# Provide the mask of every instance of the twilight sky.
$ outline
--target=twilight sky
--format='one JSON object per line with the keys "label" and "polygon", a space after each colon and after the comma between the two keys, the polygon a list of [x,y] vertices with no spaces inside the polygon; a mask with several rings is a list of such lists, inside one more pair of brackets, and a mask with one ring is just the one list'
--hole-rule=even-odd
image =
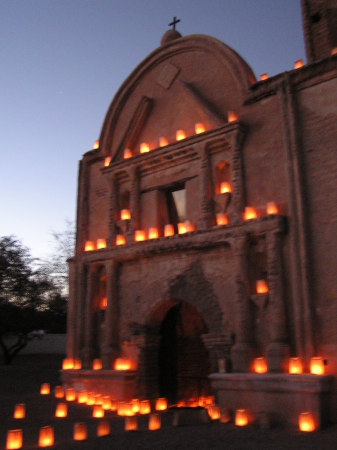
{"label": "twilight sky", "polygon": [[0,134],[1,138],[0,157],[0,197],[1,201],[0,236],[13,234],[30,248],[34,256],[43,257],[50,252],[51,231],[63,231],[66,219],[75,220],[78,161],[98,137],[108,106],[120,85],[137,64],[159,45],[160,39],[174,15],[182,20],[176,28],[183,34],[206,34],[218,38],[237,51],[251,66],[257,77],[266,71],[270,76],[292,69],[296,59],[305,58],[301,25],[300,0],[57,0],[0,0],[0,84],[1,88],[0,107]]}

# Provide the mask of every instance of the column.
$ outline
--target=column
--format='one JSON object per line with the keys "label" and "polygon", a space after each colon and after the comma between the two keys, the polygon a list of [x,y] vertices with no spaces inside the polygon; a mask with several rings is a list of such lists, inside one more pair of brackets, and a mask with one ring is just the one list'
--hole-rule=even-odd
{"label": "column", "polygon": [[236,305],[235,312],[235,343],[231,350],[232,367],[234,372],[245,372],[249,371],[253,355],[253,343],[252,320],[250,307],[248,273],[248,262],[247,258],[248,246],[248,235],[243,235],[235,238],[232,247],[234,255],[235,279],[235,301]]}
{"label": "column", "polygon": [[267,348],[267,359],[269,371],[274,372],[286,371],[289,354],[289,347],[287,344],[287,337],[286,322],[284,298],[283,285],[282,256],[281,249],[281,237],[278,232],[273,231],[266,234],[267,254],[267,262],[269,295],[269,304],[268,308],[269,312],[268,318],[270,327],[269,331],[270,333],[271,341]]}
{"label": "column", "polygon": [[75,292],[76,294],[76,265],[73,259],[69,259],[68,262],[69,284],[68,308],[67,313],[67,358],[75,358],[76,334],[77,326],[79,325],[76,319],[76,306],[77,308]]}
{"label": "column", "polygon": [[205,142],[201,147],[200,156],[201,159],[200,164],[200,209],[198,223],[198,229],[203,230],[207,229],[211,226],[212,222],[212,205],[212,188],[210,166],[209,156]]}
{"label": "column", "polygon": [[90,264],[87,271],[86,286],[85,313],[85,318],[84,322],[85,326],[84,333],[84,347],[82,352],[82,356],[83,368],[87,369],[91,368],[91,364],[93,356],[94,348],[93,338],[94,314],[93,304],[94,286],[94,276],[95,274],[92,266]]}
{"label": "column", "polygon": [[76,319],[75,340],[75,357],[80,358],[83,352],[82,352],[84,345],[84,338],[86,310],[87,280],[87,270],[88,268],[85,264],[79,263],[77,272],[76,277],[77,277],[76,282]]}
{"label": "column", "polygon": [[127,239],[128,239],[128,242],[133,242],[134,236],[134,232],[139,228],[140,224],[139,211],[140,207],[139,202],[140,204],[139,180],[139,173],[137,167],[132,167],[130,176],[131,176],[130,204],[130,210],[131,216]]}
{"label": "column", "polygon": [[115,223],[118,218],[118,201],[117,196],[118,194],[117,189],[117,185],[115,177],[111,177],[109,180],[110,197],[109,198],[109,229],[108,242],[109,242],[108,246],[114,245],[116,237],[116,232]]}
{"label": "column", "polygon": [[243,177],[242,153],[241,151],[243,139],[243,132],[239,129],[236,134],[232,138],[231,146],[232,146],[231,176],[232,180],[232,198],[231,205],[232,203],[230,222],[233,224],[239,224],[242,220],[242,215],[244,210],[245,204],[244,186]]}
{"label": "column", "polygon": [[107,299],[107,307],[105,312],[104,327],[104,336],[101,351],[102,363],[104,369],[112,369],[112,364],[118,353],[119,349],[119,310],[118,287],[118,263],[112,260],[106,263],[107,285],[106,289]]}

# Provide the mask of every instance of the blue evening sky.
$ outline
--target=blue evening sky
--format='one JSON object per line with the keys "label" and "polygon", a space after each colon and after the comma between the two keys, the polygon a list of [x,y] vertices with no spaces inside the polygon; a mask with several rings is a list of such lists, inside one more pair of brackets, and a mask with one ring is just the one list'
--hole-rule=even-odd
{"label": "blue evening sky", "polygon": [[68,0],[0,0],[0,84],[1,88],[0,107],[0,162],[1,166],[0,185],[1,212],[0,217],[0,236],[13,234],[31,249],[33,256],[43,257],[50,252],[51,232],[65,229],[65,219],[75,219],[78,162],[84,152],[92,148],[94,141],[98,138],[105,114],[112,98],[123,81],[138,63],[157,47],[173,16],[182,19],[177,28],[183,34],[206,34],[218,38],[236,50],[251,66],[257,77],[266,71],[270,76],[292,69],[295,60],[305,58],[301,25],[300,0]]}

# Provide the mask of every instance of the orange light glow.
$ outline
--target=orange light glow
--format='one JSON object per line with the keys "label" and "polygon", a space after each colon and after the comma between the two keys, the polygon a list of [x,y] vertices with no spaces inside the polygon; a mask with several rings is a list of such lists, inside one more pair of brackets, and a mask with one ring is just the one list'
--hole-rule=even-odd
{"label": "orange light glow", "polygon": [[176,140],[178,141],[182,140],[186,138],[186,134],[184,130],[177,130],[176,135]]}
{"label": "orange light glow", "polygon": [[140,152],[141,154],[146,153],[150,151],[150,147],[148,143],[147,143],[144,142],[140,144]]}
{"label": "orange light glow", "polygon": [[151,227],[153,228],[149,228],[148,235],[148,239],[157,239],[159,237],[158,230],[156,227]]}
{"label": "orange light glow", "polygon": [[99,140],[97,140],[94,142],[93,149],[95,149],[95,150],[99,149]]}
{"label": "orange light glow", "polygon": [[86,404],[89,406],[90,406],[94,405],[95,401],[95,394],[92,392],[88,392],[87,396],[87,400]]}
{"label": "orange light glow", "polygon": [[140,400],[138,399],[132,399],[131,401],[132,409],[134,413],[139,413],[140,409]]}
{"label": "orange light glow", "polygon": [[95,249],[94,242],[92,241],[86,241],[85,246],[85,251],[93,251]]}
{"label": "orange light glow", "polygon": [[104,162],[104,167],[108,167],[109,166],[111,161],[111,157],[105,157]]}
{"label": "orange light glow", "polygon": [[114,366],[114,370],[119,370],[117,371],[126,370],[131,370],[131,360],[130,360],[127,358],[117,358],[115,361]]}
{"label": "orange light glow", "polygon": [[158,411],[162,411],[167,410],[167,399],[165,398],[157,398],[155,404],[155,410]]}
{"label": "orange light glow", "polygon": [[206,396],[204,399],[205,406],[209,406],[214,404],[215,402],[214,396]]}
{"label": "orange light glow", "polygon": [[151,408],[150,401],[148,400],[144,400],[140,401],[140,414],[145,415],[145,414],[149,414],[151,412]]}
{"label": "orange light glow", "polygon": [[105,412],[102,406],[103,405],[95,405],[93,406],[92,417],[97,418],[103,418]]}
{"label": "orange light glow", "polygon": [[298,421],[300,430],[306,432],[311,432],[315,430],[316,426],[314,418],[312,413],[310,412],[301,412],[299,416]]}
{"label": "orange light glow", "polygon": [[122,401],[121,401],[117,403],[117,415],[121,416],[125,416],[126,404],[126,402]]}
{"label": "orange light glow", "polygon": [[264,73],[260,75],[260,80],[263,81],[267,80],[268,78],[268,74],[266,73]]}
{"label": "orange light glow", "polygon": [[335,47],[331,49],[331,56],[337,55],[337,47]]}
{"label": "orange light glow", "polygon": [[228,123],[230,123],[238,120],[238,115],[233,111],[228,111],[227,117]]}
{"label": "orange light glow", "polygon": [[298,69],[304,66],[303,60],[301,59],[300,59],[296,61],[294,65],[294,69]]}
{"label": "orange light glow", "polygon": [[144,230],[136,230],[134,235],[134,239],[136,242],[145,241],[146,239],[146,234]]}
{"label": "orange light glow", "polygon": [[297,357],[292,357],[290,358],[289,359],[289,374],[302,374],[303,372],[303,367],[302,363],[301,358]]}
{"label": "orange light glow", "polygon": [[208,408],[208,413],[211,420],[219,420],[220,418],[220,410],[219,406],[215,405],[210,405]]}
{"label": "orange light glow", "polygon": [[76,399],[76,393],[74,389],[72,388],[67,388],[65,391],[65,397],[66,401],[75,401]]}
{"label": "orange light glow", "polygon": [[95,394],[94,399],[95,399],[94,402],[95,405],[103,405],[103,399],[101,394]]}
{"label": "orange light glow", "polygon": [[235,413],[235,425],[238,426],[247,426],[248,424],[248,415],[246,410],[244,409],[237,409]]}
{"label": "orange light glow", "polygon": [[277,206],[276,203],[272,202],[268,202],[267,205],[266,211],[268,215],[274,215],[279,214],[279,211]]}
{"label": "orange light glow", "polygon": [[110,425],[109,421],[106,420],[102,420],[98,422],[97,427],[97,433],[96,433],[98,437],[101,437],[110,435]]}
{"label": "orange light glow", "polygon": [[257,218],[257,214],[256,210],[252,207],[245,207],[244,215],[244,219],[245,221],[255,219]]}
{"label": "orange light glow", "polygon": [[231,417],[230,410],[225,408],[223,408],[222,410],[221,408],[220,421],[222,423],[230,423],[231,421]]}
{"label": "orange light glow", "polygon": [[14,409],[13,418],[16,419],[21,419],[25,418],[25,404],[23,403],[19,404],[16,404]]}
{"label": "orange light glow", "polygon": [[74,360],[74,364],[73,368],[77,370],[80,370],[82,367],[82,363],[80,359],[76,359]]}
{"label": "orange light glow", "polygon": [[163,147],[168,145],[168,141],[167,138],[163,137],[160,137],[159,140],[159,146],[162,147]]}
{"label": "orange light glow", "polygon": [[259,294],[264,294],[268,293],[269,290],[268,285],[266,280],[262,279],[256,281],[256,293]]}
{"label": "orange light glow", "polygon": [[126,150],[125,148],[123,155],[123,159],[128,159],[132,157],[133,155],[131,149],[127,148]]}
{"label": "orange light glow", "polygon": [[7,434],[6,445],[6,449],[10,450],[17,449],[21,449],[22,447],[22,440],[23,442],[22,434],[23,434],[21,429],[17,429],[13,430],[8,430]]}
{"label": "orange light glow", "polygon": [[73,440],[79,441],[83,441],[87,439],[87,428],[85,423],[78,422],[74,424],[73,431]]}
{"label": "orange light glow", "polygon": [[49,395],[50,393],[50,387],[49,383],[43,383],[40,388],[40,394],[43,395]]}
{"label": "orange light glow", "polygon": [[40,428],[38,444],[39,447],[50,447],[54,445],[54,431],[53,427],[49,426],[45,426]]}
{"label": "orange light glow", "polygon": [[111,402],[111,411],[117,411],[117,401],[112,399]]}
{"label": "orange light glow", "polygon": [[134,416],[135,414],[135,412],[134,412],[132,403],[131,402],[129,403],[125,403],[124,410],[124,415],[127,416]]}
{"label": "orange light glow", "polygon": [[55,398],[64,398],[64,391],[63,386],[56,386],[54,390],[54,394]]}
{"label": "orange light glow", "polygon": [[188,221],[185,221],[186,232],[191,232],[195,231],[195,228],[193,224],[191,223],[193,222],[191,222],[187,220]]}
{"label": "orange light glow", "polygon": [[74,368],[74,363],[73,359],[69,358],[65,358],[67,359],[63,359],[62,366],[62,370],[70,370]]}
{"label": "orange light glow", "polygon": [[101,359],[97,358],[93,360],[92,365],[92,369],[95,370],[101,370],[102,368],[102,363]]}
{"label": "orange light glow", "polygon": [[55,417],[57,417],[62,418],[67,417],[68,411],[68,407],[66,403],[58,403],[55,410]]}
{"label": "orange light glow", "polygon": [[88,394],[87,391],[83,390],[78,393],[78,398],[77,400],[79,404],[83,404],[87,403],[88,398]]}
{"label": "orange light glow", "polygon": [[263,373],[267,373],[268,371],[267,363],[265,357],[258,357],[254,359],[253,364],[253,372],[261,374]]}
{"label": "orange light glow", "polygon": [[138,422],[137,417],[133,416],[134,417],[126,417],[125,420],[125,425],[124,427],[125,431],[136,431],[138,428]]}
{"label": "orange light glow", "polygon": [[182,223],[178,223],[178,234],[183,234],[187,233],[186,225],[185,222],[180,222]]}
{"label": "orange light glow", "polygon": [[206,131],[205,127],[203,123],[196,123],[195,126],[195,133],[198,134],[202,133]]}
{"label": "orange light glow", "polygon": [[320,375],[324,375],[325,372],[324,361],[322,357],[312,357],[310,361],[310,372],[311,374]]}
{"label": "orange light glow", "polygon": [[227,225],[229,223],[228,218],[228,216],[224,213],[217,213],[216,216],[216,224],[219,225]]}
{"label": "orange light glow", "polygon": [[100,308],[103,312],[107,307],[107,297],[105,296],[101,298],[100,301]]}
{"label": "orange light glow", "polygon": [[149,419],[148,425],[148,429],[154,431],[152,430],[157,430],[161,428],[161,419],[159,414],[158,414],[152,413],[154,414],[150,414]]}
{"label": "orange light glow", "polygon": [[124,245],[126,243],[125,236],[120,234],[117,234],[116,237],[116,243],[117,247],[119,245]]}
{"label": "orange light glow", "polygon": [[166,237],[173,236],[174,234],[174,228],[172,224],[167,224],[166,226],[165,224],[164,231],[164,236]]}
{"label": "orange light glow", "polygon": [[111,400],[109,396],[103,396],[102,399],[102,406],[105,411],[107,410],[111,410]]}
{"label": "orange light glow", "polygon": [[100,239],[98,239],[96,244],[96,248],[99,249],[105,249],[106,247],[106,239],[102,238]]}
{"label": "orange light glow", "polygon": [[230,193],[232,192],[232,188],[230,183],[228,182],[221,182],[220,187],[220,194]]}
{"label": "orange light glow", "polygon": [[130,210],[128,209],[122,209],[120,214],[121,220],[130,220],[131,218]]}

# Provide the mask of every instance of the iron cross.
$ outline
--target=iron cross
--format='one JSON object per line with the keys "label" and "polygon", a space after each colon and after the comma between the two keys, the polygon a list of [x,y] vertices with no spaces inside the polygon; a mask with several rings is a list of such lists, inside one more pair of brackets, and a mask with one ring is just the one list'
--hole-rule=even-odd
{"label": "iron cross", "polygon": [[169,26],[172,26],[172,29],[175,30],[176,28],[176,24],[180,22],[180,19],[177,20],[176,16],[174,16],[173,20],[170,24],[169,22]]}

